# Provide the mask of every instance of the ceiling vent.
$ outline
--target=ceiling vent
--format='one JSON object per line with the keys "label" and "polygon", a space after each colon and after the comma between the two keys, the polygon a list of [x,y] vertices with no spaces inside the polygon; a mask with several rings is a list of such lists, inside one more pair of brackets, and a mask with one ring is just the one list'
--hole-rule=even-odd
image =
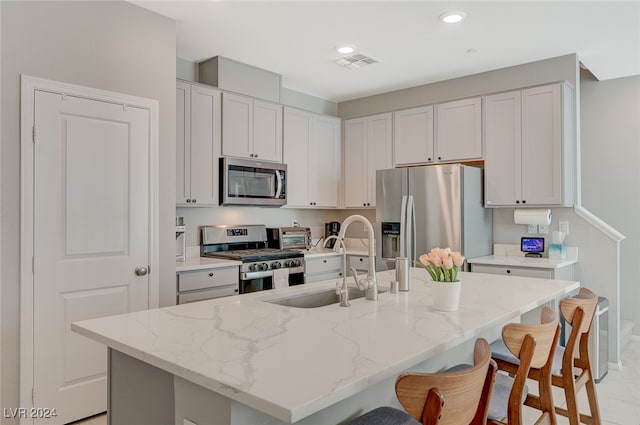
{"label": "ceiling vent", "polygon": [[352,55],[341,58],[335,61],[336,64],[352,69],[358,69],[371,64],[379,63],[380,61],[372,57],[366,55],[362,53],[357,53]]}

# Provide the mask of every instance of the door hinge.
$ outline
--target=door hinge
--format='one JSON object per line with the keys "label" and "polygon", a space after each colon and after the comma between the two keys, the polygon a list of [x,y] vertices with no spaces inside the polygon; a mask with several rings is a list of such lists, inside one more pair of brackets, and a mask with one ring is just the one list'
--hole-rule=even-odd
{"label": "door hinge", "polygon": [[36,128],[34,125],[32,128],[32,142],[35,143],[36,141]]}

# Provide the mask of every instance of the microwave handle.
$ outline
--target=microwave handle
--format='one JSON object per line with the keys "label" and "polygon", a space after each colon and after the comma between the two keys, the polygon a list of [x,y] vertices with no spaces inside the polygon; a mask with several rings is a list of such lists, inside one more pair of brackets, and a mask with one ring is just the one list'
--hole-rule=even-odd
{"label": "microwave handle", "polygon": [[282,188],[282,184],[281,175],[279,170],[274,170],[276,179],[277,179],[277,185],[275,197],[277,200],[280,196]]}

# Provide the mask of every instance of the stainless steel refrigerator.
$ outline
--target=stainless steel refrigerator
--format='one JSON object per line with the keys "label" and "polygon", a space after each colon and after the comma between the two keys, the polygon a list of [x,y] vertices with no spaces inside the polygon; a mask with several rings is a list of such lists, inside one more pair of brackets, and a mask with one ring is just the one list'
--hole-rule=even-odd
{"label": "stainless steel refrigerator", "polygon": [[395,257],[408,257],[411,266],[422,253],[427,253],[434,247],[449,247],[453,250],[462,252],[466,259],[491,254],[492,250],[492,211],[483,207],[483,192],[482,169],[458,164],[452,164],[378,170],[376,176],[376,237],[377,241],[376,266],[378,270],[393,269]]}

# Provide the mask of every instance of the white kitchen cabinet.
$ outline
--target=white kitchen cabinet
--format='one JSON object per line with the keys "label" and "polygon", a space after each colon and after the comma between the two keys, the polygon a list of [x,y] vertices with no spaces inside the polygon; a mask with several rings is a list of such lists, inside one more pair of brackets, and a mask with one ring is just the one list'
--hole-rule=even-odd
{"label": "white kitchen cabinet", "polygon": [[575,189],[575,113],[573,88],[565,83],[544,86],[484,97],[485,175],[485,203],[486,207],[503,206],[573,206]]}
{"label": "white kitchen cabinet", "polygon": [[351,267],[355,267],[356,270],[360,273],[368,273],[369,258],[368,256],[354,255],[348,255],[348,270],[347,272],[350,276],[351,272]]}
{"label": "white kitchen cabinet", "polygon": [[393,138],[393,157],[395,166],[418,164],[425,164],[433,162],[434,134],[434,121],[433,117],[434,111],[433,105],[393,112],[394,137]]}
{"label": "white kitchen cabinet", "polygon": [[336,208],[338,204],[338,193],[340,177],[340,119],[312,113],[292,108],[285,107],[284,114],[284,161],[287,165],[287,207],[298,207]]}
{"label": "white kitchen cabinet", "polygon": [[239,269],[236,265],[232,267],[219,267],[208,269],[202,269],[195,271],[176,272],[176,304],[182,304],[190,302],[213,298],[236,295],[239,293]]}
{"label": "white kitchen cabinet", "polygon": [[222,155],[277,162],[282,162],[282,105],[275,104],[229,93],[223,93],[222,98]]}
{"label": "white kitchen cabinet", "polygon": [[332,279],[338,279],[342,278],[342,255],[334,255],[330,256],[325,256],[309,259],[305,259],[305,283],[310,283]]}
{"label": "white kitchen cabinet", "polygon": [[436,162],[466,161],[482,159],[482,125],[481,98],[471,98],[436,105],[435,149],[434,156]]}
{"label": "white kitchen cabinet", "polygon": [[[476,264],[471,263],[470,268],[471,272],[503,275],[547,279],[573,280],[573,265],[568,265],[563,267],[553,268],[525,267],[503,266],[496,265]],[[524,323],[540,323],[540,314],[542,305],[522,315],[521,320]],[[558,312],[558,299],[545,304]]]}
{"label": "white kitchen cabinet", "polygon": [[219,202],[218,191],[220,144],[221,144],[221,118],[220,114],[221,100],[221,91],[178,81],[176,87],[176,111],[177,115],[176,126],[176,204],[183,206],[217,206]]}
{"label": "white kitchen cabinet", "polygon": [[344,203],[345,207],[376,207],[376,170],[393,168],[392,153],[393,148],[392,139],[392,113],[386,113],[373,116],[345,120],[345,152]]}

